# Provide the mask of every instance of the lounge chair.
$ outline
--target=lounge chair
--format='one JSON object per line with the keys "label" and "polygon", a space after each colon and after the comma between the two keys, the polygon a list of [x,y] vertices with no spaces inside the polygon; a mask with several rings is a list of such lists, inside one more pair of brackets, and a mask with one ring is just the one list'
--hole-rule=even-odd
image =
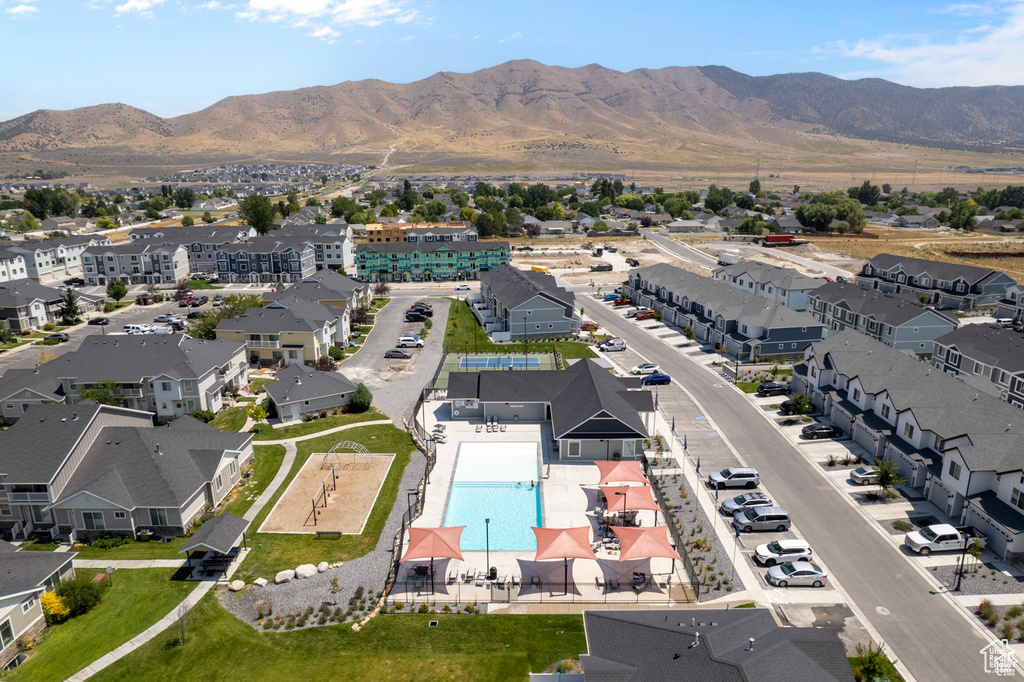
{"label": "lounge chair", "polygon": [[608,587],[612,590],[618,590],[620,585],[618,580],[609,580],[607,581]]}
{"label": "lounge chair", "polygon": [[476,424],[476,432],[479,433],[482,431],[483,427],[483,425],[482,424],[478,424],[477,426]]}
{"label": "lounge chair", "polygon": [[512,579],[512,587],[514,588],[519,586],[520,582],[519,577],[513,574]]}
{"label": "lounge chair", "polygon": [[483,587],[486,577],[486,572],[481,572],[476,575],[475,586],[478,587]]}
{"label": "lounge chair", "polygon": [[541,581],[539,576],[535,575],[534,574],[531,578],[531,585],[535,586],[539,586],[541,585]]}
{"label": "lounge chair", "polygon": [[464,575],[464,583],[470,583],[474,581],[476,573],[476,569],[468,569]]}
{"label": "lounge chair", "polygon": [[501,424],[499,428],[500,428],[500,432],[505,432],[506,430],[506,425],[502,424]]}
{"label": "lounge chair", "polygon": [[595,579],[597,588],[603,591],[605,587],[605,582],[602,576],[597,576]]}
{"label": "lounge chair", "polygon": [[447,578],[447,585],[451,585],[455,583],[458,577],[458,571],[450,571]]}

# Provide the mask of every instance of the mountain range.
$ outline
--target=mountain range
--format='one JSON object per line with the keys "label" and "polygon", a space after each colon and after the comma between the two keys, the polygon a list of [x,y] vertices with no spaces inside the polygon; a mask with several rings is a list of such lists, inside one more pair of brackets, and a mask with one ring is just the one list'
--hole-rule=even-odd
{"label": "mountain range", "polygon": [[712,166],[744,163],[763,157],[776,164],[835,163],[861,157],[901,157],[907,145],[959,152],[1006,154],[1024,150],[1024,87],[989,86],[918,89],[878,79],[848,81],[815,72],[752,77],[721,66],[675,67],[618,72],[595,64],[569,69],[522,59],[467,74],[443,72],[406,85],[373,80],[225,98],[201,111],[166,119],[124,104],[105,104],[65,111],[40,110],[0,123],[0,165],[49,164],[95,168],[156,165],[179,166],[249,160],[344,160],[346,155],[372,163],[393,148],[391,162],[430,167],[525,167],[536,166],[652,168],[684,164]]}

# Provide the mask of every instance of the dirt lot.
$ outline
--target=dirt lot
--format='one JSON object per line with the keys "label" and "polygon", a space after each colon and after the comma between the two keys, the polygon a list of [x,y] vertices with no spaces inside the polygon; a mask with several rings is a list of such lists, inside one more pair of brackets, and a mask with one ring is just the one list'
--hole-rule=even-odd
{"label": "dirt lot", "polygon": [[329,474],[329,469],[320,469],[325,456],[321,453],[312,453],[279,500],[258,532],[295,533],[312,533],[318,531],[338,532],[346,534],[357,534],[361,532],[394,459],[394,455],[341,453],[329,458],[329,463],[335,465],[336,489],[331,491],[329,481],[326,506],[319,506],[315,525],[312,515],[312,498],[319,492],[321,484]]}

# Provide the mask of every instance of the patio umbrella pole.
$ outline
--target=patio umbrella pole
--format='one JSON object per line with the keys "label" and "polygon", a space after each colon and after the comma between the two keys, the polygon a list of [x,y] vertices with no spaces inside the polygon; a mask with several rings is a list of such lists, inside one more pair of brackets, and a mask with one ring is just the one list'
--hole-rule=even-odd
{"label": "patio umbrella pole", "polygon": [[565,575],[564,579],[565,581],[564,590],[567,595],[568,593],[568,580],[567,557],[564,560],[564,569]]}
{"label": "patio umbrella pole", "polygon": [[431,585],[431,593],[433,596],[435,590],[434,583],[434,574],[433,569],[434,567],[433,562],[434,558],[431,557],[430,569]]}

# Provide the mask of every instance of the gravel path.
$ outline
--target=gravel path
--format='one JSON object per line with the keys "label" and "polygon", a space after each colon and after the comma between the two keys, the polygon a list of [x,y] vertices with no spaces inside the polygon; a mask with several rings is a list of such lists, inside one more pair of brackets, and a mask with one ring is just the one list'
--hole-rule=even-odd
{"label": "gravel path", "polygon": [[[976,573],[971,571],[973,559],[968,557],[968,571],[964,574],[959,593],[953,594],[966,595],[1011,594],[1020,593],[1024,602],[1024,580],[1007,575],[985,564],[980,565]],[[930,572],[931,576],[942,584],[947,584],[951,590],[956,585],[956,571],[954,566],[942,566]]]}
{"label": "gravel path", "polygon": [[[383,587],[390,567],[394,539],[400,529],[406,506],[402,496],[403,491],[415,488],[423,474],[426,462],[422,454],[415,452],[403,475],[396,501],[381,533],[376,548],[364,556],[352,560],[308,579],[296,580],[280,585],[269,585],[263,588],[253,585],[239,593],[223,592],[220,596],[221,604],[246,623],[256,626],[259,606],[267,611],[267,602],[271,602],[275,615],[298,614],[311,607],[316,612],[324,602],[330,602],[332,609],[349,610],[349,601],[361,588],[367,599],[363,602],[364,608],[357,607],[344,618],[351,620],[357,619],[366,611],[372,610]],[[332,582],[335,578],[340,591],[332,594]],[[317,624],[315,616],[306,626]],[[368,598],[371,590],[375,598]]]}

